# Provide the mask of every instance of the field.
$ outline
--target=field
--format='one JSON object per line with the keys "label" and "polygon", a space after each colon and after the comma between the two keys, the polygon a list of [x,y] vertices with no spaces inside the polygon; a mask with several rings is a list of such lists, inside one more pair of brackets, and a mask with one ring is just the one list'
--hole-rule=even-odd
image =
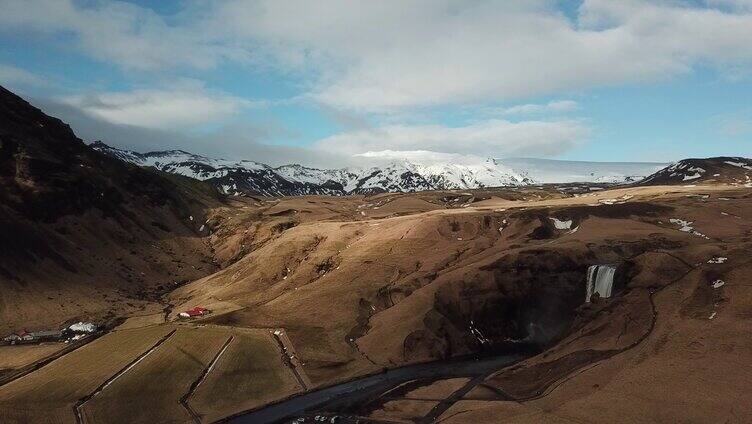
{"label": "field", "polygon": [[145,315],[141,315],[130,317],[122,324],[117,327],[118,330],[127,329],[146,327],[147,326],[163,324],[165,322],[163,311],[158,313],[151,314]]}
{"label": "field", "polygon": [[11,370],[16,369],[43,359],[48,356],[59,351],[66,346],[62,343],[43,343],[41,344],[22,345],[10,346],[0,346],[0,376],[4,370]]}
{"label": "field", "polygon": [[[51,422],[74,423],[78,412],[81,422],[92,423],[98,422],[115,423],[193,422],[196,418],[208,422],[288,396],[301,390],[291,370],[282,360],[281,350],[267,329],[234,329],[229,327],[177,325],[161,325],[137,329],[118,330],[56,360],[44,367],[0,388],[1,422]],[[33,355],[40,355],[50,346],[23,346],[27,361],[33,360]]]}
{"label": "field", "polygon": [[59,423],[75,423],[74,406],[79,399],[87,396],[110,377],[172,330],[170,326],[133,330],[127,330],[110,333],[82,347],[19,379],[0,387],[0,421],[4,423],[52,422]]}
{"label": "field", "polygon": [[175,334],[151,354],[85,404],[81,409],[86,422],[138,423],[161,422],[191,422],[191,416],[179,402],[182,395],[187,391],[228,337],[227,332],[185,327],[180,327]]}
{"label": "field", "polygon": [[231,414],[258,407],[266,403],[286,397],[302,390],[289,369],[280,367],[279,348],[266,330],[259,331],[236,331],[234,339],[211,372],[189,400],[191,407],[202,416],[203,421],[212,422]]}
{"label": "field", "polygon": [[385,403],[377,410],[372,413],[369,417],[378,420],[383,420],[388,422],[411,423],[429,413],[438,403],[438,401],[414,400],[406,400],[390,400]]}

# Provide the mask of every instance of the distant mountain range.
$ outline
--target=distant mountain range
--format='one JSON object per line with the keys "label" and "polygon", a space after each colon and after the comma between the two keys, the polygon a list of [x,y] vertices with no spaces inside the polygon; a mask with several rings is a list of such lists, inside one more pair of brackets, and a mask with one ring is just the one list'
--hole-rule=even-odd
{"label": "distant mountain range", "polygon": [[320,194],[325,195],[370,194],[382,192],[406,192],[441,189],[466,189],[505,186],[520,186],[547,183],[627,183],[636,182],[664,167],[668,164],[654,163],[583,162],[534,159],[488,159],[484,162],[472,165],[448,163],[426,165],[406,160],[394,160],[383,166],[330,169],[320,169],[294,164],[275,167],[249,160],[230,160],[210,158],[180,150],[159,151],[142,153],[114,148],[99,141],[90,145],[94,149],[130,163],[190,177],[209,182],[227,195],[246,194],[278,196]]}
{"label": "distant mountain range", "polygon": [[669,165],[669,163],[643,162],[604,162],[582,161],[571,161],[544,159],[522,158],[497,159],[500,164],[516,170],[522,175],[538,183],[598,183],[621,184],[637,182],[648,176]]}

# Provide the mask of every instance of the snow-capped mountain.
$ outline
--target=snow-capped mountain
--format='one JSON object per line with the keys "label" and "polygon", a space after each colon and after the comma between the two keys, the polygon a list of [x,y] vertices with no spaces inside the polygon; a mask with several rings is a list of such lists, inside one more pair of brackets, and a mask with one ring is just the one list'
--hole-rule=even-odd
{"label": "snow-capped mountain", "polygon": [[242,194],[278,196],[320,194],[325,195],[368,194],[384,192],[406,192],[442,189],[468,189],[488,187],[515,186],[555,182],[563,183],[578,182],[620,183],[637,181],[664,167],[665,164],[574,162],[533,159],[489,159],[473,163],[460,163],[435,161],[426,163],[410,159],[391,158],[379,166],[332,169],[319,169],[295,164],[272,167],[262,163],[246,160],[237,161],[211,158],[179,150],[162,151],[143,153],[113,148],[99,141],[90,146],[97,150],[139,166],[147,166],[209,182],[226,194]]}
{"label": "snow-capped mountain", "polygon": [[574,161],[522,158],[497,159],[500,164],[519,171],[522,176],[532,179],[539,183],[573,183],[584,182],[617,184],[637,182],[669,165],[668,163],[637,162],[608,162]]}
{"label": "snow-capped mountain", "polygon": [[338,195],[345,194],[342,185],[334,181],[321,181],[311,182],[288,179],[279,174],[274,168],[261,163],[248,160],[232,161],[205,157],[180,150],[161,151],[142,153],[114,148],[99,141],[90,145],[96,150],[137,165],[154,167],[160,170],[209,182],[225,194],[253,194],[269,196],[277,196],[319,194]]}
{"label": "snow-capped mountain", "polygon": [[318,169],[295,164],[281,166],[274,168],[264,164],[247,160],[235,161],[210,158],[178,150],[142,153],[114,148],[99,141],[90,146],[99,151],[140,166],[151,166],[166,172],[174,173],[210,182],[223,192],[229,194],[254,194],[274,196],[317,194],[337,195],[352,194],[369,194],[383,192],[406,192],[437,189],[462,189],[530,184],[534,181],[491,159],[482,164],[467,165],[463,164],[441,164],[425,165],[403,160],[395,160],[379,167],[357,167],[337,169]]}
{"label": "snow-capped mountain", "polygon": [[752,187],[752,159],[740,157],[717,157],[701,159],[686,159],[675,163],[647,177],[639,184],[646,185],[668,185],[683,184],[688,185],[700,183],[721,183],[738,186],[742,185]]}
{"label": "snow-capped mountain", "polygon": [[333,182],[341,185],[344,192],[350,192],[356,188],[355,182],[359,179],[359,174],[350,169],[320,169],[307,167],[296,164],[279,166],[274,169],[277,174],[291,182],[304,184],[321,185],[327,182]]}

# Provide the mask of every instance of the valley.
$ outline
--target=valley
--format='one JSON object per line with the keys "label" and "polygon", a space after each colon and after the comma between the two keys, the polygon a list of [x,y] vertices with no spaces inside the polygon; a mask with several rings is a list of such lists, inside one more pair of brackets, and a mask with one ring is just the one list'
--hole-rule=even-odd
{"label": "valley", "polygon": [[[499,189],[473,193],[439,192],[358,197],[301,197],[263,200],[238,199],[207,213],[210,242],[223,269],[171,291],[163,301],[175,306],[166,318],[145,323],[133,317],[104,337],[0,388],[0,404],[11,413],[5,420],[56,417],[64,422],[75,422],[74,405],[82,412],[77,422],[120,422],[151,422],[155,419],[209,422],[235,414],[242,421],[243,411],[392,368],[471,355],[510,357],[522,353],[520,339],[541,353],[507,367],[499,363],[478,374],[474,371],[412,374],[376,386],[356,403],[315,403],[312,410],[287,411],[347,419],[362,417],[398,422],[423,419],[443,399],[453,399],[441,416],[465,416],[499,410],[521,421],[549,416],[540,411],[530,416],[532,405],[546,405],[564,395],[562,387],[574,387],[559,407],[598,396],[592,387],[611,384],[623,391],[662,361],[679,359],[711,388],[740,383],[747,377],[741,369],[711,383],[704,376],[749,347],[740,339],[733,345],[714,346],[707,326],[724,325],[721,334],[744,331],[748,301],[743,278],[752,229],[748,189],[723,186],[683,187],[626,187],[575,197],[551,190]],[[602,263],[619,264],[617,279],[622,285],[615,296],[584,305],[587,266]],[[63,386],[85,385],[41,411],[35,406],[33,390],[71,366],[93,375]],[[443,379],[473,378],[464,395],[451,397],[470,380],[433,395],[395,395],[392,390],[405,383],[428,392]],[[227,342],[227,349],[189,399],[190,410],[178,404]],[[171,336],[150,355],[108,385],[106,381],[167,334]],[[110,355],[120,333],[132,350],[110,366],[99,362]],[[180,323],[176,312],[199,305],[213,312],[188,323]],[[293,345],[295,366],[274,339],[279,328]],[[702,237],[670,222],[676,217],[689,221]],[[678,384],[687,374],[666,374],[664,384]],[[674,349],[659,348],[671,333],[678,337]],[[632,363],[629,374],[620,376],[618,363]],[[106,385],[98,394],[80,404],[98,385]],[[651,417],[646,411],[632,411],[636,420]],[[700,404],[723,401],[714,397],[695,400]],[[708,263],[717,256],[730,258],[722,264]],[[455,196],[467,196],[463,202],[450,207]],[[555,222],[572,221],[568,228],[558,229]],[[170,380],[169,392],[155,383]],[[128,404],[154,405],[134,411]],[[682,351],[706,346],[688,357]],[[726,283],[716,290],[712,284],[720,278]],[[593,380],[590,391],[578,389]]]}
{"label": "valley", "polygon": [[[103,331],[82,340],[0,346],[0,420],[4,422],[114,423],[191,422],[352,422],[397,423],[660,421],[744,423],[752,419],[743,396],[752,374],[746,364],[752,355],[748,252],[752,249],[752,193],[743,157],[684,161],[635,184],[566,183],[446,190],[298,196],[224,195],[208,183],[122,161],[89,148],[62,122],[47,116],[8,91],[1,92],[0,129],[0,230],[8,236],[0,244],[0,328],[4,333],[63,328],[77,321],[98,323]],[[594,266],[607,266],[609,279],[588,271]]]}
{"label": "valley", "polygon": [[185,0],[0,0],[0,424],[752,424],[752,78],[752,0],[415,1]]}

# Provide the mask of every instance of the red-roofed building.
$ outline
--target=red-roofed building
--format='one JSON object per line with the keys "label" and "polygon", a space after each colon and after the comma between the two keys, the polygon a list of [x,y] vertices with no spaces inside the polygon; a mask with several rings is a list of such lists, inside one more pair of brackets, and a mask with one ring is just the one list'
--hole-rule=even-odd
{"label": "red-roofed building", "polygon": [[206,315],[210,312],[208,309],[198,306],[196,306],[196,307],[180,313],[179,316],[185,318],[189,318]]}

